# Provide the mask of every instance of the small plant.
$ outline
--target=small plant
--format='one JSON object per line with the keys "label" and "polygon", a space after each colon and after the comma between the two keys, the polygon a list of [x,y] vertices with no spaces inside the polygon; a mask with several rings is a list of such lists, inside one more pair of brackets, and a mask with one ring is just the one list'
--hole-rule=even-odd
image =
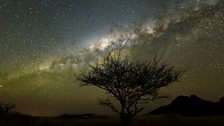
{"label": "small plant", "polygon": [[15,108],[15,106],[13,103],[12,105],[0,103],[0,118],[4,117],[8,115],[11,109]]}

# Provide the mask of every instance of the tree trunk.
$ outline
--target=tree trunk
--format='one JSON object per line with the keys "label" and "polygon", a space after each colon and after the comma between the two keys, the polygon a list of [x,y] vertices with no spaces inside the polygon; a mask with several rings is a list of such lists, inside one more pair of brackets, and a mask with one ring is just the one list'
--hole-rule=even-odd
{"label": "tree trunk", "polygon": [[120,115],[121,122],[121,126],[130,126],[131,124],[132,118],[131,114],[125,112],[125,106],[124,102],[120,101],[121,107],[121,111],[119,115]]}

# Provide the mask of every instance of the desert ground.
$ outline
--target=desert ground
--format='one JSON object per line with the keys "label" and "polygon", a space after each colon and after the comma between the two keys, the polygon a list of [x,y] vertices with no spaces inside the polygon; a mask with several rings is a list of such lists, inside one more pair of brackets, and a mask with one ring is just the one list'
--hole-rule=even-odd
{"label": "desert ground", "polygon": [[[106,125],[109,126],[113,126],[120,125],[119,120],[120,119],[114,116],[99,116],[101,117],[96,116],[98,117],[93,117],[73,118],[68,118],[48,117],[13,117],[2,119],[0,121],[0,126],[102,126]],[[141,115],[143,116],[138,116],[133,120],[131,125],[134,126],[223,126],[224,124],[224,116],[217,116],[197,117],[187,117],[176,115]]]}

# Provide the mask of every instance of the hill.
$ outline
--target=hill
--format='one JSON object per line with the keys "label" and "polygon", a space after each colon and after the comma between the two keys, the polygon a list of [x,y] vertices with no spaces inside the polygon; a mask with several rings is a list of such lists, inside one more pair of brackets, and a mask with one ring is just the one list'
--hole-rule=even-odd
{"label": "hill", "polygon": [[219,102],[213,102],[205,100],[204,100],[195,95],[191,95],[190,97],[186,96],[179,96],[173,101],[169,104],[158,108],[149,113],[150,114],[177,114],[187,116],[202,116],[219,115],[224,115],[224,101],[222,97]]}

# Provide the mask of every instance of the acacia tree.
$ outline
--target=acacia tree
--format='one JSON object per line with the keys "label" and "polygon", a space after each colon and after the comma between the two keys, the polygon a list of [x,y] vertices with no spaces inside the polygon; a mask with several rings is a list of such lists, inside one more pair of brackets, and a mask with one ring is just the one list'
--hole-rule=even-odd
{"label": "acacia tree", "polygon": [[[138,106],[142,103],[145,103],[151,99],[149,98],[154,98],[158,96],[158,91],[161,87],[165,87],[171,83],[176,81],[182,76],[184,72],[179,70],[175,70],[173,66],[170,66],[166,63],[161,63],[161,59],[157,59],[155,55],[154,59],[150,62],[146,63],[135,62],[131,60],[126,56],[122,57],[119,52],[118,56],[110,54],[104,57],[104,61],[100,63],[96,63],[95,65],[91,65],[89,71],[81,75],[78,79],[82,81],[84,86],[87,85],[92,85],[100,88],[106,91],[109,96],[108,98],[100,101],[101,105],[107,106],[119,115],[121,119],[123,125],[128,125],[136,114],[142,111],[145,108]],[[114,100],[118,101],[120,107],[117,107],[113,101]]]}

